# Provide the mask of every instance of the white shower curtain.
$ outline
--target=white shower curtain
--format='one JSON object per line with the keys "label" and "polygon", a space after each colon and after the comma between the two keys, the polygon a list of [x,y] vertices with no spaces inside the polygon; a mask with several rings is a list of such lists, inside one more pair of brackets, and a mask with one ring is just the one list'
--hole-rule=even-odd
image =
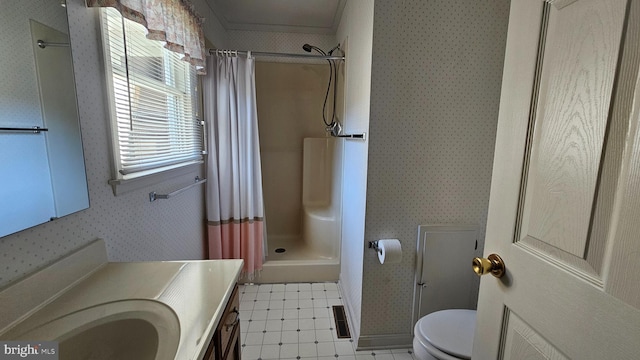
{"label": "white shower curtain", "polygon": [[205,118],[209,120],[208,131],[207,191],[208,241],[210,259],[244,259],[244,273],[251,279],[262,268],[264,224],[262,184],[255,89],[254,60],[250,55],[246,57],[218,56],[213,55],[207,58],[207,74],[203,81]]}

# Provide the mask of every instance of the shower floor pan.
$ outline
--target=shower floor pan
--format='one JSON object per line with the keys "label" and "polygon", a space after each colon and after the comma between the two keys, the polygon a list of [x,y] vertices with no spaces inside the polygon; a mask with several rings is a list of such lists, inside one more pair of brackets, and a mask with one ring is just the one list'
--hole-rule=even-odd
{"label": "shower floor pan", "polygon": [[[328,258],[319,256],[310,249],[306,244],[294,241],[271,241],[269,245],[269,250],[267,260],[264,264],[260,276],[253,279],[252,283],[275,283],[298,282],[315,282],[338,281],[340,269],[339,259],[333,258]],[[243,278],[240,282],[249,282],[248,279]],[[276,249],[284,249],[284,252],[276,252]]]}

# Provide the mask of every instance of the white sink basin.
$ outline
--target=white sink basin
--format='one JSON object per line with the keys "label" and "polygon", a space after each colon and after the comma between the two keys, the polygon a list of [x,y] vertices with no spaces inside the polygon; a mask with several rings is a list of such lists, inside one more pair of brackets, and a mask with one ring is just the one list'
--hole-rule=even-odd
{"label": "white sink basin", "polygon": [[174,359],[178,348],[180,337],[180,326],[178,318],[171,308],[156,300],[125,300],[106,303],[87,308],[38,324],[36,319],[27,319],[2,337],[13,340],[23,340],[58,341],[60,358],[65,360],[86,359],[128,359],[151,360]]}

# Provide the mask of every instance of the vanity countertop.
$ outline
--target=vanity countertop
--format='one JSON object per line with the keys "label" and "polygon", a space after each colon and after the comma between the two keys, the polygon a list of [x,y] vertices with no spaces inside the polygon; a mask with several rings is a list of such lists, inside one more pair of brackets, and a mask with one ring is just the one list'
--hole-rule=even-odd
{"label": "vanity countertop", "polygon": [[[0,324],[0,339],[11,338],[11,334],[20,333],[79,310],[102,304],[128,300],[150,300],[162,303],[170,307],[179,320],[180,339],[175,359],[201,359],[213,334],[236,284],[243,264],[242,260],[199,260],[187,261],[130,262],[123,263],[103,262],[81,279],[54,294],[40,305],[24,314],[10,314],[14,319],[13,324]],[[0,303],[6,312],[6,305],[17,304],[17,299],[11,297],[11,287],[0,292]],[[17,286],[17,296],[25,293],[24,287]]]}

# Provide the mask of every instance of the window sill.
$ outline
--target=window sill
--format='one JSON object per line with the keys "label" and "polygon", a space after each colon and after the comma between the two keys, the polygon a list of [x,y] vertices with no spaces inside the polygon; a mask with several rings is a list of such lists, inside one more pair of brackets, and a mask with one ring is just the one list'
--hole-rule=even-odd
{"label": "window sill", "polygon": [[112,188],[114,196],[117,196],[157,184],[172,178],[199,171],[204,162],[200,160],[178,167],[142,176],[126,179],[117,179],[109,180],[108,183]]}

